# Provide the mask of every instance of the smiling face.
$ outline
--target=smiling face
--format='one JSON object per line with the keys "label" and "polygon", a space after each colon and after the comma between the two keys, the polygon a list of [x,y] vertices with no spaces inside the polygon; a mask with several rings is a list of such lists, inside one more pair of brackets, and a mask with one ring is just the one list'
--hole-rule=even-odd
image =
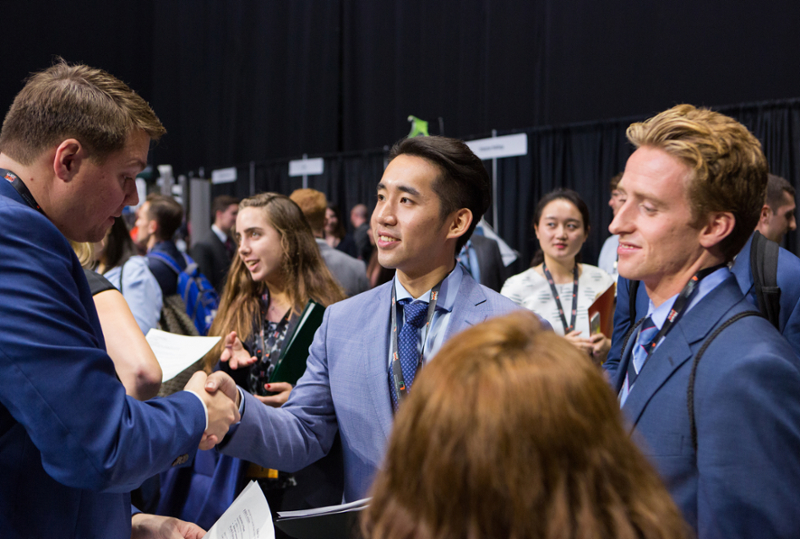
{"label": "smiling face", "polygon": [[562,198],[558,198],[551,201],[543,208],[539,222],[534,227],[535,233],[545,257],[545,262],[549,258],[564,263],[571,263],[581,249],[587,238],[588,232],[579,209],[570,201]]}
{"label": "smiling face", "polygon": [[278,284],[283,282],[283,251],[280,234],[269,223],[264,209],[257,207],[248,207],[239,211],[236,221],[236,234],[239,247],[238,252],[241,259],[254,281]]}
{"label": "smiling face", "polygon": [[695,226],[687,193],[687,185],[691,175],[691,169],[681,161],[660,149],[644,146],[636,150],[628,160],[619,188],[626,197],[626,201],[619,210],[609,228],[611,233],[619,235],[619,274],[628,279],[644,281],[652,300],[654,294],[663,299],[667,299],[677,293],[699,268],[698,264],[704,251],[700,241],[702,229]]}
{"label": "smiling face", "polygon": [[442,219],[440,199],[431,186],[440,173],[437,167],[423,158],[411,155],[403,154],[394,158],[386,169],[377,189],[377,204],[372,214],[371,227],[378,252],[378,261],[383,267],[396,269],[401,273],[413,279],[420,278],[443,266],[451,266],[454,259],[456,238],[450,232],[451,216]]}

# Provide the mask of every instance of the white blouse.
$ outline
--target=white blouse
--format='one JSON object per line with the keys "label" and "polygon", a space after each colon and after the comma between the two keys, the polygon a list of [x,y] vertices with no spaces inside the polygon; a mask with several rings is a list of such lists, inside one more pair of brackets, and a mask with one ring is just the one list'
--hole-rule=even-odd
{"label": "white blouse", "polygon": [[[564,335],[564,329],[555,299],[546,278],[531,268],[507,279],[502,288],[501,293],[519,305],[532,311],[549,321],[557,335]],[[597,297],[607,290],[614,282],[613,278],[600,268],[586,264],[580,264],[581,271],[578,281],[578,304],[575,329],[581,332],[581,337],[589,337],[590,333],[588,310]],[[569,325],[571,317],[573,282],[555,285],[564,310],[566,320]]]}

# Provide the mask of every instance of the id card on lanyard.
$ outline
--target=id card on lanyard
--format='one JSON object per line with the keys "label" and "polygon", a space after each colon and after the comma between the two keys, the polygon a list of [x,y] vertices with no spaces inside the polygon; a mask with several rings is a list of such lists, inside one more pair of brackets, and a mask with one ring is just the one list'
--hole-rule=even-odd
{"label": "id card on lanyard", "polygon": [[[396,287],[392,286],[390,347],[392,378],[398,402],[402,402],[406,397],[408,393],[408,389],[405,383],[398,351],[397,307],[396,292]],[[443,281],[440,281],[431,291],[431,296],[429,301],[422,347],[418,360],[418,369],[423,358],[432,321],[435,311],[440,289]]]}

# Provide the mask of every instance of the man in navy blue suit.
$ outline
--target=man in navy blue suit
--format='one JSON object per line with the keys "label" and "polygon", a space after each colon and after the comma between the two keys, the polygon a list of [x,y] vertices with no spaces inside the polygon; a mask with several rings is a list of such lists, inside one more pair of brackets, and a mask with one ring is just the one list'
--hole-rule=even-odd
{"label": "man in navy blue suit", "polygon": [[[714,331],[738,314],[754,311],[726,266],[747,241],[758,220],[767,180],[767,166],[758,141],[740,123],[720,114],[683,104],[628,128],[628,139],[638,148],[629,159],[619,187],[626,197],[609,230],[620,237],[618,270],[622,278],[640,280],[647,295],[647,305],[636,305],[647,316],[634,330],[618,361],[607,367],[624,411],[636,432],[636,440],[660,472],[680,509],[700,538],[761,537],[794,537],[797,531],[796,509],[800,504],[800,458],[800,362],[785,339],[765,319],[752,315],[736,320],[713,340],[699,362],[694,362],[700,349]],[[627,302],[627,295],[619,298],[620,305]]]}
{"label": "man in navy blue suit", "polygon": [[[778,329],[800,357],[800,258],[780,247],[778,256],[777,275],[777,284],[780,289],[779,304]],[[780,244],[787,232],[796,228],[795,215],[794,188],[783,178],[769,174],[765,200],[756,228],[765,238]],[[636,307],[634,312],[630,314],[630,280],[619,278],[612,344],[605,366],[606,370],[616,369],[619,360],[624,339],[631,325],[646,314],[649,301],[646,290],[642,287],[637,287]],[[731,271],[735,275],[741,291],[754,306],[758,307],[750,259],[752,239],[752,234],[731,265]]]}
{"label": "man in navy blue suit", "polygon": [[187,461],[199,446],[207,449],[223,436],[239,414],[230,399],[206,393],[204,373],[195,374],[184,390],[164,399],[143,402],[127,397],[107,353],[99,320],[83,270],[68,241],[99,242],[126,205],[138,202],[134,178],[146,166],[149,143],[166,132],[146,102],[118,79],[100,70],[61,61],[30,78],[11,106],[0,133],[0,355],[0,534],[4,538],[53,537],[73,538],[202,537],[199,527],[172,519],[139,514],[131,516],[130,491],[155,474]]}

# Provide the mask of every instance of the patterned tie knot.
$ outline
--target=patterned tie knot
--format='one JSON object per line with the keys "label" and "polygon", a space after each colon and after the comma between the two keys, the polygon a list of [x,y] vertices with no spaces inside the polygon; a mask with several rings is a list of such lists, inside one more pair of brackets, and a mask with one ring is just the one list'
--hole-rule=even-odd
{"label": "patterned tie knot", "polygon": [[402,306],[403,305],[405,316],[405,324],[409,324],[413,327],[419,329],[424,325],[428,306],[427,302],[417,301],[409,303],[404,302],[409,300],[403,300]]}

